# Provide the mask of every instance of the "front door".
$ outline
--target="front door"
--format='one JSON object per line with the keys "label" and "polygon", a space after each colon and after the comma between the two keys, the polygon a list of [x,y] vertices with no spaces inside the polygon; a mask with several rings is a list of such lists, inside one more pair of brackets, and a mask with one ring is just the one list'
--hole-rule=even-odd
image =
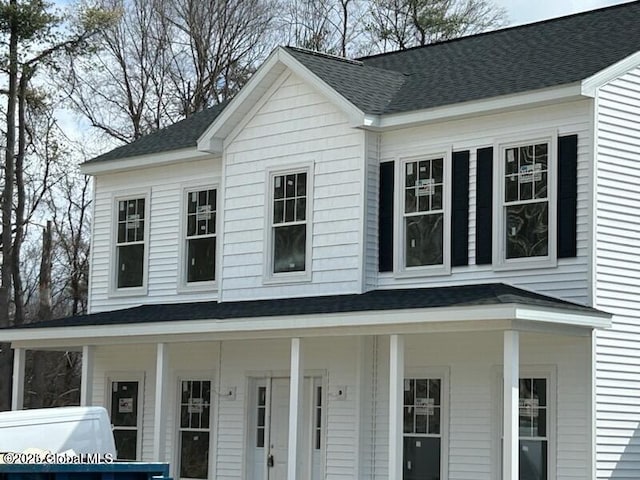
{"label": "front door", "polygon": [[[256,379],[252,380],[252,410],[249,414],[252,432],[248,438],[248,479],[253,480],[286,480],[288,464],[289,397],[290,393],[290,379],[283,377]],[[302,438],[299,447],[299,466],[308,472],[306,476],[311,479],[319,478],[321,467],[320,457],[323,419],[321,412],[321,377],[316,378],[305,378],[304,386]]]}

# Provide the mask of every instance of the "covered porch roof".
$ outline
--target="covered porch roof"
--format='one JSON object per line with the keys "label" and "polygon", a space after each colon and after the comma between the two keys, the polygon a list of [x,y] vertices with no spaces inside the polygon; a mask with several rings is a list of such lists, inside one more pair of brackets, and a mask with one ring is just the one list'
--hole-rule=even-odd
{"label": "covered porch roof", "polygon": [[499,283],[443,287],[376,290],[367,293],[231,302],[203,302],[141,305],[132,308],[70,317],[4,329],[1,337],[21,348],[64,347],[117,342],[194,341],[208,339],[226,339],[256,337],[326,336],[345,335],[403,333],[426,331],[469,331],[491,329],[501,330],[512,329],[527,331],[563,331],[570,334],[585,334],[594,328],[605,328],[610,325],[611,315],[593,308],[543,295],[505,284]]}

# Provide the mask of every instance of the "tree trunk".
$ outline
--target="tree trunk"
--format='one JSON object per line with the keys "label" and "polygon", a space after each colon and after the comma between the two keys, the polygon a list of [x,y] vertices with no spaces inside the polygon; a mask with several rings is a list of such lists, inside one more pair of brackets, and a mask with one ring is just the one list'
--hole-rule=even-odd
{"label": "tree trunk", "polygon": [[51,277],[51,260],[52,238],[52,222],[47,220],[47,225],[43,232],[42,251],[39,280],[39,303],[38,320],[41,321],[52,319]]}

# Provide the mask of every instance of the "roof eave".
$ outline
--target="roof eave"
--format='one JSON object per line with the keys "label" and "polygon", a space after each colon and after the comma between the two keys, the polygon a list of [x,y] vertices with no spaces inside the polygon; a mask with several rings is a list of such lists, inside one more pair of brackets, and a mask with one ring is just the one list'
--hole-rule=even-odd
{"label": "roof eave", "polygon": [[574,101],[586,98],[582,93],[581,82],[574,83],[515,94],[488,98],[421,110],[416,110],[399,113],[380,115],[367,115],[363,124],[363,128],[381,131],[433,123],[507,112],[525,108],[530,108],[559,103]]}
{"label": "roof eave", "polygon": [[94,162],[87,162],[80,165],[81,173],[88,175],[95,175],[109,173],[116,173],[134,170],[151,167],[165,166],[195,160],[210,158],[213,156],[210,153],[197,151],[195,147],[185,148],[142,155]]}
{"label": "roof eave", "polygon": [[364,122],[365,114],[297,60],[283,47],[277,47],[225,109],[199,138],[197,146],[198,151],[220,154],[223,150],[225,139],[234,129],[257,102],[269,89],[285,70],[288,69],[308,83],[346,114],[352,127],[361,127]]}
{"label": "roof eave", "polygon": [[585,79],[581,83],[581,93],[586,96],[595,97],[598,89],[613,80],[635,68],[640,67],[640,51],[626,57],[612,65],[600,71]]}
{"label": "roof eave", "polygon": [[512,303],[481,306],[458,306],[316,314],[201,320],[187,320],[168,322],[150,322],[127,324],[17,329],[3,331],[3,338],[17,347],[30,348],[37,346],[72,345],[91,340],[92,344],[112,342],[116,339],[126,338],[135,339],[166,337],[177,339],[185,336],[201,340],[207,335],[229,338],[252,338],[265,332],[281,335],[318,336],[369,333],[373,330],[393,332],[401,324],[406,331],[426,329],[431,325],[437,325],[440,330],[456,331],[459,325],[464,324],[464,330],[483,330],[501,328],[513,328],[527,330],[545,328],[564,329],[571,334],[584,330],[607,328],[611,325],[611,315],[600,312],[577,312],[559,308],[541,307]]}

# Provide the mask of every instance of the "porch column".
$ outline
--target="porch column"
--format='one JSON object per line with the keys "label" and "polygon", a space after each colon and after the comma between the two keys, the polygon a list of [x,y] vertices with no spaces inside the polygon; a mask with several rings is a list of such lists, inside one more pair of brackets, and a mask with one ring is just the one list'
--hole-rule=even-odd
{"label": "porch column", "polygon": [[22,348],[14,348],[13,366],[12,389],[12,399],[11,410],[21,410],[24,406],[24,382],[25,372],[26,350]]}
{"label": "porch column", "polygon": [[503,480],[518,480],[519,474],[519,433],[518,429],[519,409],[519,331],[504,331],[503,362],[504,367],[503,382],[503,449],[502,453],[503,463]]}
{"label": "porch column", "polygon": [[403,398],[404,392],[403,388],[404,382],[404,337],[396,334],[390,336],[390,355],[389,400],[389,465],[388,467],[390,480],[401,480],[403,477]]}
{"label": "porch column", "polygon": [[82,349],[82,359],[81,382],[81,387],[80,406],[91,406],[93,401],[92,395],[93,393],[93,380],[94,358],[95,346],[84,345]]}
{"label": "porch column", "polygon": [[167,401],[166,388],[168,373],[168,346],[164,343],[158,343],[156,351],[156,366],[155,389],[154,419],[153,442],[153,461],[161,462],[165,460],[166,426],[166,419],[168,415],[166,408]]}
{"label": "porch column", "polygon": [[287,480],[297,480],[297,468],[299,453],[302,453],[299,448],[301,441],[302,418],[304,386],[304,373],[302,343],[300,338],[292,338],[291,343],[290,387],[289,420],[288,447]]}

